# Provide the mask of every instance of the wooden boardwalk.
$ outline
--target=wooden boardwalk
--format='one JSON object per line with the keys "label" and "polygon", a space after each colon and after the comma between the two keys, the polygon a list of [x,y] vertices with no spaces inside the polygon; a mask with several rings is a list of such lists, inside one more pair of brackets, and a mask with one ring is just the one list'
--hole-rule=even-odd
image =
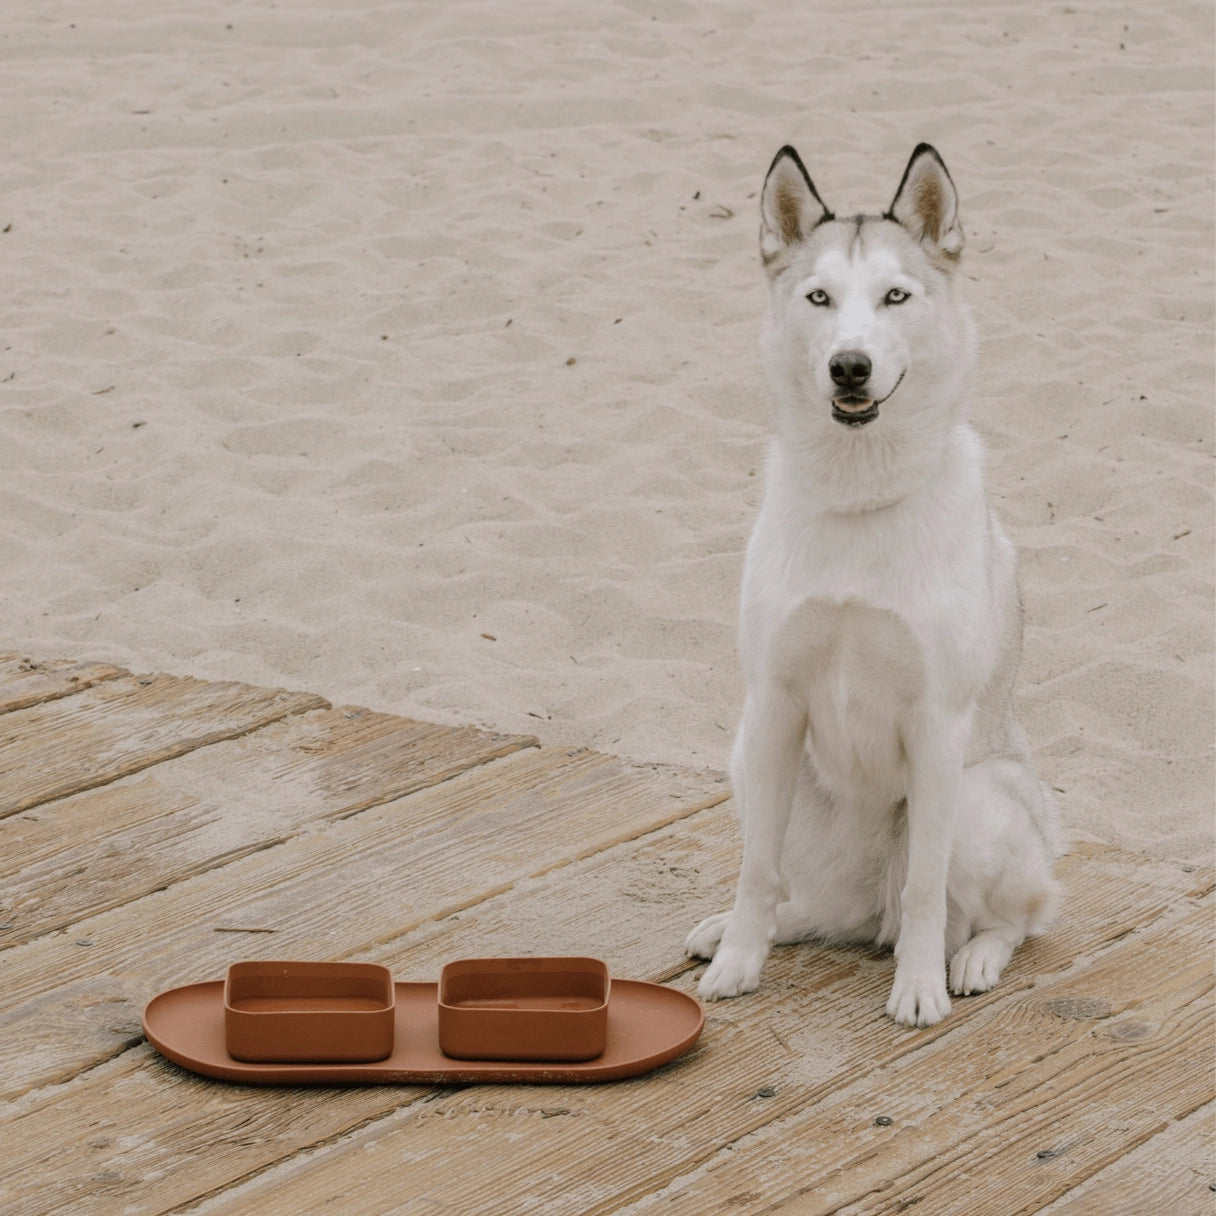
{"label": "wooden boardwalk", "polygon": [[1213,873],[1088,845],[1061,865],[1068,900],[1058,929],[1021,949],[995,993],[958,1001],[943,1025],[920,1033],[897,1028],[881,1014],[893,967],[889,955],[806,946],[775,951],[759,994],[710,1007],[704,1036],[691,1053],[654,1074],[611,1085],[261,1089],[203,1080],[168,1064],[142,1038],[139,1013],[151,995],[182,983],[221,978],[231,960],[262,957],[367,959],[388,965],[397,979],[434,980],[443,961],[467,955],[576,952],[603,956],[615,974],[693,988],[697,969],[681,957],[682,935],[701,915],[729,904],[739,855],[723,777],[537,745],[533,739],[431,725],[329,704],[319,697],[66,662],[38,666],[0,655],[0,1211],[7,1216],[176,1213],[571,1214],[923,1213],[1208,1216],[1214,1207]]}

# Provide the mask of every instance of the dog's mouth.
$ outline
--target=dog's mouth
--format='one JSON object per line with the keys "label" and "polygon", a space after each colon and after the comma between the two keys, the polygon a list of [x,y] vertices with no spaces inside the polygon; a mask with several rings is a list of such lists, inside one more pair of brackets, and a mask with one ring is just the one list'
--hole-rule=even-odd
{"label": "dog's mouth", "polygon": [[901,385],[905,372],[901,373],[890,393],[880,399],[857,395],[840,395],[832,400],[832,416],[834,420],[850,427],[861,427],[875,420],[879,415],[879,407],[887,401]]}
{"label": "dog's mouth", "polygon": [[833,400],[832,409],[832,416],[834,420],[850,427],[860,427],[876,419],[879,414],[879,403],[869,398],[840,397]]}

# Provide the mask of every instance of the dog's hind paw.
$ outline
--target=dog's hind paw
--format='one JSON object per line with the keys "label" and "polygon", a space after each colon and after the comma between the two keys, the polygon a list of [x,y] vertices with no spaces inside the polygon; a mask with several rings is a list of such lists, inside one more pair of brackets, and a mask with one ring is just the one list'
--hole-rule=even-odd
{"label": "dog's hind paw", "polygon": [[735,948],[727,948],[718,950],[698,985],[698,994],[703,1000],[712,1001],[734,997],[753,991],[759,986],[761,972],[765,956],[765,952],[753,953]]}
{"label": "dog's hind paw", "polygon": [[692,958],[712,959],[723,936],[729,917],[729,913],[721,913],[709,917],[702,921],[687,937],[684,944],[685,953]]}
{"label": "dog's hind paw", "polygon": [[914,1027],[928,1027],[940,1022],[950,1011],[951,1006],[946,988],[944,970],[939,974],[932,974],[905,976],[898,969],[886,1009],[886,1014],[899,1024]]}
{"label": "dog's hind paw", "polygon": [[959,949],[951,960],[949,970],[951,991],[956,995],[971,995],[987,991],[996,985],[1004,968],[1008,963],[1020,937],[1008,931],[988,930],[977,934]]}

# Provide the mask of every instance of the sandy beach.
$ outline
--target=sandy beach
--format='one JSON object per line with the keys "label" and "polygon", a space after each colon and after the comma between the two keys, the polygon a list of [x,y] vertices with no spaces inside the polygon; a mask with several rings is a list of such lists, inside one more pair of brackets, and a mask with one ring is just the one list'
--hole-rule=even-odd
{"label": "sandy beach", "polygon": [[734,626],[743,547],[758,502],[769,411],[756,345],[766,291],[756,252],[758,190],[775,149],[796,143],[822,194],[841,212],[885,208],[916,142],[938,146],[960,188],[968,291],[983,340],[972,413],[990,448],[990,491],[1021,556],[1027,624],[1019,713],[1070,831],[1184,862],[1210,856],[1213,842],[1213,345],[1213,10],[1205,3],[816,3],[545,0],[381,3],[114,0],[110,5],[11,0],[0,39],[4,188],[0,198],[0,649],[315,691],[330,699],[451,724],[468,722],[655,762],[724,769],[740,701]]}

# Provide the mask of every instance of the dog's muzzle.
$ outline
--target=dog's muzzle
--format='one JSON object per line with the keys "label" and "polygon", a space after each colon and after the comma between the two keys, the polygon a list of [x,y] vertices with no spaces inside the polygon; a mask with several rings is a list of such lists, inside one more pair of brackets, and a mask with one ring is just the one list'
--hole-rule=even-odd
{"label": "dog's muzzle", "polygon": [[829,371],[836,390],[832,406],[832,415],[835,420],[849,427],[860,427],[876,419],[879,413],[879,406],[889,399],[902,382],[903,372],[890,392],[879,401],[867,392],[873,368],[870,358],[863,351],[847,350],[836,353],[829,362]]}
{"label": "dog's muzzle", "polygon": [[832,411],[835,420],[849,426],[856,427],[864,425],[878,416],[878,405],[866,391],[872,371],[872,362],[867,354],[858,350],[842,350],[832,356],[829,362],[829,372],[836,389]]}

